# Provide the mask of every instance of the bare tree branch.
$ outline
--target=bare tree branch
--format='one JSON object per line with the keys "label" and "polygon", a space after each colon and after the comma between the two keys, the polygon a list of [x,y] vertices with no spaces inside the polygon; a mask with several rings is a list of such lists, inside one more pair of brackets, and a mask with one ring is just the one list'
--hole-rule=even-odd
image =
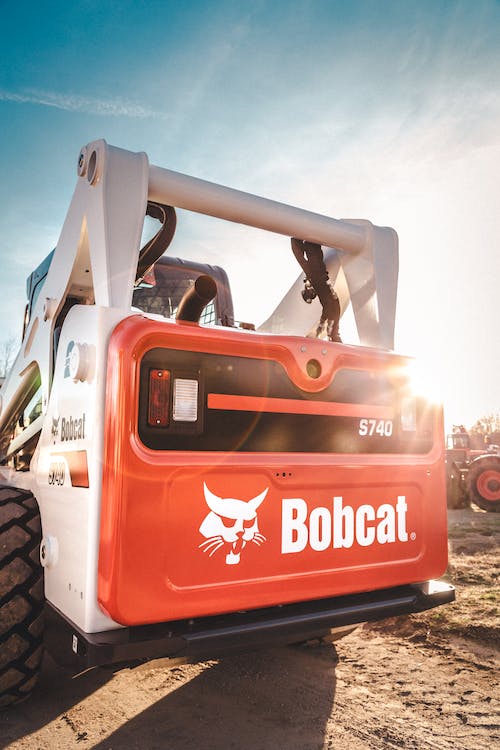
{"label": "bare tree branch", "polygon": [[15,353],[17,341],[15,337],[12,336],[0,343],[0,378],[5,378],[13,361]]}

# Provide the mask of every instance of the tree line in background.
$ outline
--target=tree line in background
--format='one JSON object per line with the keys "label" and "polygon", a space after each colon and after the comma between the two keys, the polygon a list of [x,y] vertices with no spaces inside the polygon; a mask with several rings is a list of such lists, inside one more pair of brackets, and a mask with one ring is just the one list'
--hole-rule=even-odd
{"label": "tree line in background", "polygon": [[500,413],[492,413],[477,420],[471,428],[467,430],[464,425],[454,425],[452,430],[453,434],[464,433],[468,435],[470,440],[470,448],[473,450],[481,450],[490,445],[500,445]]}
{"label": "tree line in background", "polygon": [[0,379],[5,378],[17,352],[18,340],[14,337],[10,337],[2,342],[0,345]]}
{"label": "tree line in background", "polygon": [[481,449],[486,446],[491,444],[500,445],[500,413],[486,415],[477,420],[469,431],[471,446],[472,449]]}

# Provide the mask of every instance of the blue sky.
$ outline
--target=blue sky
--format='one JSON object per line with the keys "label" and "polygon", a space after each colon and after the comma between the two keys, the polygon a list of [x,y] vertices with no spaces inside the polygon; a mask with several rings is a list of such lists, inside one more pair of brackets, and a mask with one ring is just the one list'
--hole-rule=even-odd
{"label": "blue sky", "polygon": [[[484,413],[500,411],[500,253],[499,167],[500,161],[500,3],[493,0],[350,1],[325,0],[236,2],[106,2],[102,0],[35,3],[2,1],[0,36],[0,157],[3,171],[0,183],[0,313],[5,337],[20,332],[26,276],[56,243],[76,180],[75,162],[81,145],[100,137],[117,146],[146,152],[153,163],[334,216],[366,218],[397,229],[400,240],[400,277],[396,342],[399,351],[417,355],[444,393],[449,422],[462,421],[469,424]],[[229,271],[239,318],[261,322],[298,274],[286,241],[273,237],[265,247],[253,232],[182,215],[173,253],[221,264]],[[263,275],[264,256],[272,271]]]}

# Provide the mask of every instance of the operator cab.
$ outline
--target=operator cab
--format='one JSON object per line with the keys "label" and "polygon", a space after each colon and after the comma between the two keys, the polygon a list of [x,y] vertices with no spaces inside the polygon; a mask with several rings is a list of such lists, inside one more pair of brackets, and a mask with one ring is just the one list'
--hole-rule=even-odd
{"label": "operator cab", "polygon": [[185,295],[189,291],[200,276],[207,275],[211,277],[215,283],[217,288],[216,296],[205,308],[200,319],[201,323],[210,325],[234,326],[234,316],[232,298],[227,274],[221,267],[198,263],[168,256],[162,256],[144,276],[133,292],[132,306],[146,313],[158,315],[168,318],[175,318],[180,304]]}
{"label": "operator cab", "polygon": [[49,270],[54,254],[55,250],[52,250],[27,279],[26,284],[27,304],[26,304],[23,328],[22,339],[23,340],[35,306]]}

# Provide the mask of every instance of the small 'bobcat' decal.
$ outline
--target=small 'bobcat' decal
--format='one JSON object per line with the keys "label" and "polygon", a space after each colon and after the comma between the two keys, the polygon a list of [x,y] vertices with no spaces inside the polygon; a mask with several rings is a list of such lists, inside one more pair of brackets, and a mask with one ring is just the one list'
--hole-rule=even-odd
{"label": "small 'bobcat' decal", "polygon": [[260,532],[258,526],[257,510],[267,495],[268,488],[248,502],[232,498],[221,498],[211,492],[204,482],[204,496],[210,511],[204,519],[199,529],[200,533],[205,537],[205,541],[200,544],[199,548],[208,553],[210,558],[222,547],[226,553],[225,561],[228,566],[240,563],[241,552],[249,541],[259,546],[267,539]]}

